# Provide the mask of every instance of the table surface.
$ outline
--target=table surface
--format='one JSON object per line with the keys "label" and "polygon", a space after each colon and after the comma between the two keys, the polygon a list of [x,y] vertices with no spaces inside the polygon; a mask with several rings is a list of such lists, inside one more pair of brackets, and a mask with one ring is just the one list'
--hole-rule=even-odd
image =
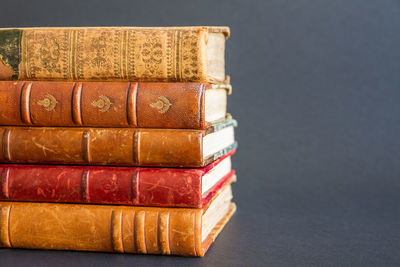
{"label": "table surface", "polygon": [[398,1],[351,0],[347,1],[334,0],[326,1],[304,0],[292,1],[272,0],[242,1],[238,0],[168,1],[130,1],[126,0],[100,1],[89,0],[39,1],[14,0],[0,5],[0,27],[27,26],[82,26],[117,25],[148,26],[187,25],[229,25],[233,33],[227,43],[227,71],[232,77],[233,93],[229,98],[229,112],[240,122],[235,134],[240,146],[233,160],[233,167],[237,170],[238,181],[233,187],[234,199],[239,209],[203,258],[189,258],[60,251],[42,251],[15,249],[0,249],[0,266],[131,266],[136,265],[197,266],[398,266],[400,262],[400,164],[400,104],[400,36],[398,31],[400,24],[400,6]]}

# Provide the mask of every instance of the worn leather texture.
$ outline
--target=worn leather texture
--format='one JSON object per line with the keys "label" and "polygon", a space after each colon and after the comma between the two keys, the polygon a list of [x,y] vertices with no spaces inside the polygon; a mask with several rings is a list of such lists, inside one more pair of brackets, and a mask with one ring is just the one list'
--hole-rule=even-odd
{"label": "worn leather texture", "polygon": [[0,247],[24,248],[35,249],[77,250],[107,252],[126,253],[157,254],[188,256],[203,256],[224,226],[235,211],[236,207],[232,202],[229,212],[225,216],[214,228],[204,242],[201,241],[201,222],[204,209],[134,207],[123,206],[43,203],[16,202],[0,202]]}
{"label": "worn leather texture", "polygon": [[29,165],[11,164],[0,164],[1,193],[0,200],[5,201],[46,202],[75,203],[106,204],[171,207],[202,208],[216,193],[222,186],[233,181],[235,172],[233,170],[208,191],[202,194],[202,177],[227,157],[233,155],[233,151],[201,169],[120,167],[70,166]]}
{"label": "worn leather texture", "polygon": [[105,127],[131,127],[154,128],[174,128],[205,129],[209,123],[205,122],[205,90],[211,87],[211,84],[195,83],[140,83],[118,82],[62,82],[40,81],[0,81],[0,125],[51,126],[82,126]]}
{"label": "worn leather texture", "polygon": [[226,39],[229,35],[229,27],[223,27],[103,27],[83,27],[81,28],[30,28],[0,29],[0,79],[5,80],[15,79],[24,80],[55,80],[92,81],[96,80],[113,81],[203,82],[222,82],[207,77],[207,41],[209,32],[224,32]]}
{"label": "worn leather texture", "polygon": [[[203,136],[209,131],[213,131],[213,127],[206,130],[172,129],[118,128],[91,128],[71,127],[67,128],[59,127],[7,127],[0,127],[1,147],[0,162],[9,163],[37,163],[68,164],[134,166],[192,167],[203,167],[235,148],[235,143],[204,160],[202,149]],[[235,121],[228,121],[215,127],[221,128]]]}

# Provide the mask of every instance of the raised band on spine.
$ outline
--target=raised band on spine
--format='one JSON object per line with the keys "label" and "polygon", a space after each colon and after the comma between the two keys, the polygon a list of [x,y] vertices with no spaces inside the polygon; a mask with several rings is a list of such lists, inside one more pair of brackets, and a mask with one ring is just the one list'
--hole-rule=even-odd
{"label": "raised band on spine", "polygon": [[1,187],[2,199],[9,199],[9,169],[10,168],[6,167],[2,169],[1,174],[1,178],[0,176],[1,182]]}
{"label": "raised band on spine", "polygon": [[159,253],[164,254],[171,254],[170,250],[169,231],[169,223],[170,213],[166,211],[167,212],[159,212],[158,215],[158,227],[157,232]]}
{"label": "raised band on spine", "polygon": [[77,83],[79,84],[74,83],[73,91],[72,96],[72,108],[71,106],[72,114],[72,118],[74,123],[80,126],[84,125],[83,124],[82,114],[81,105],[81,101],[83,84],[81,83]]}
{"label": "raised band on spine", "polygon": [[126,103],[127,111],[127,119],[129,126],[133,127],[137,127],[137,97],[138,87],[138,83],[129,83],[128,87],[127,100],[127,105]]}
{"label": "raised band on spine", "polygon": [[9,225],[11,209],[11,204],[7,203],[9,204],[2,204],[0,207],[0,247],[12,247],[10,239]]}
{"label": "raised band on spine", "polygon": [[25,83],[22,85],[20,103],[20,109],[21,119],[25,124],[32,125],[30,110],[30,98],[32,87],[33,82],[27,82],[29,83]]}
{"label": "raised band on spine", "polygon": [[113,209],[111,217],[111,245],[114,252],[116,252],[123,253],[124,251],[122,234],[123,232],[122,227],[123,215],[122,211],[114,211]]}

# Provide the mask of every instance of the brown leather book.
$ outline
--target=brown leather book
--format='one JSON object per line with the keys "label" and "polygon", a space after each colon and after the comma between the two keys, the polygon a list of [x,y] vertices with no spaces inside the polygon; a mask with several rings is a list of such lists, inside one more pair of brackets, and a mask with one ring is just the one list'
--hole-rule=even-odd
{"label": "brown leather book", "polygon": [[0,247],[24,248],[33,249],[76,250],[127,253],[158,254],[189,256],[203,256],[234,212],[236,206],[231,202],[232,194],[230,185],[223,188],[217,196],[204,209],[135,207],[98,205],[34,203],[24,202],[0,202]]}
{"label": "brown leather book", "polygon": [[205,82],[225,82],[225,41],[229,35],[229,27],[80,27],[76,28],[6,28],[0,29],[0,80],[58,80],[91,81],[97,80],[116,81]]}
{"label": "brown leather book", "polygon": [[62,82],[40,81],[0,81],[0,125],[53,126],[133,127],[150,128],[178,128],[205,129],[214,121],[221,120],[227,115],[226,111],[227,95],[230,91],[230,85],[202,83],[141,83],[119,82]]}
{"label": "brown leather book", "polygon": [[235,148],[234,132],[235,120],[225,120],[204,130],[176,129],[116,128],[46,127],[21,127],[11,126],[0,127],[1,146],[0,151],[0,162],[15,163],[39,163],[64,164],[146,166],[185,167],[202,167],[222,156]]}

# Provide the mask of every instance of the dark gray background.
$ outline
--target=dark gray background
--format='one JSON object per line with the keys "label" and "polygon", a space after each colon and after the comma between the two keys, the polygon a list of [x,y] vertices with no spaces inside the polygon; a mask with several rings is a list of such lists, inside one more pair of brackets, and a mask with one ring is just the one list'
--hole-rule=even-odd
{"label": "dark gray background", "polygon": [[229,99],[229,110],[239,122],[236,134],[239,144],[239,150],[233,161],[239,180],[234,186],[234,194],[239,210],[203,259],[73,252],[56,252],[0,249],[0,265],[63,266],[79,265],[92,266],[130,266],[156,264],[166,266],[206,265],[217,266],[385,266],[400,264],[400,165],[400,117],[400,2],[385,0],[325,0],[203,1],[29,1],[13,0],[0,3],[0,27],[29,26],[164,26],[187,25],[229,25],[233,33],[227,44],[227,69],[232,78],[234,93]]}

